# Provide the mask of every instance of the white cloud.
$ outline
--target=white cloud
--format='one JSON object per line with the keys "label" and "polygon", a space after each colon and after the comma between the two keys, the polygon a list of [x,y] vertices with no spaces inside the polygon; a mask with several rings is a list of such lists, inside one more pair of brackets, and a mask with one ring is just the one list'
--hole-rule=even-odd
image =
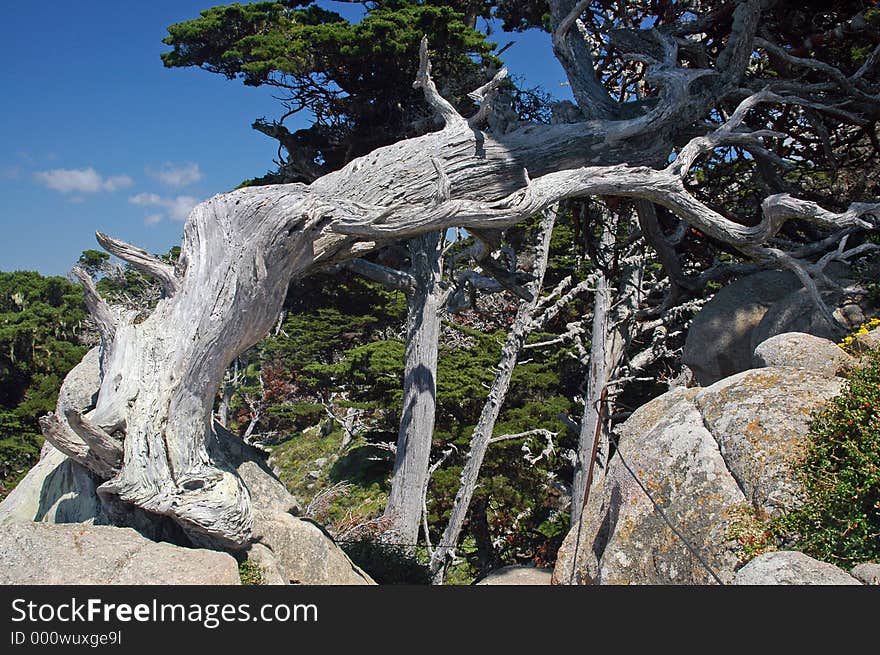
{"label": "white cloud", "polygon": [[133,184],[132,178],[126,175],[119,175],[107,178],[103,183],[102,190],[109,191],[113,191],[129,187]]}
{"label": "white cloud", "polygon": [[197,198],[190,196],[177,196],[166,205],[172,218],[179,221],[185,221],[191,211],[200,202]]}
{"label": "white cloud", "polygon": [[148,168],[148,173],[162,184],[169,187],[178,188],[184,187],[195,183],[203,179],[203,175],[198,164],[194,163],[190,163],[178,165],[171,163],[165,163],[159,171],[150,171]]}
{"label": "white cloud", "polygon": [[139,193],[129,198],[129,203],[137,205],[151,206],[162,205],[163,199],[158,194],[150,193]]}
{"label": "white cloud", "polygon": [[63,193],[77,192],[82,193],[112,192],[133,185],[133,179],[127,175],[120,175],[105,177],[100,174],[92,167],[81,169],[53,169],[34,173],[35,179],[48,188]]}
{"label": "white cloud", "polygon": [[191,211],[200,201],[197,197],[184,195],[180,195],[172,197],[166,197],[153,193],[140,193],[129,197],[129,202],[136,205],[161,208],[165,211],[148,215],[145,219],[145,224],[154,225],[161,221],[167,214],[172,220],[185,221]]}

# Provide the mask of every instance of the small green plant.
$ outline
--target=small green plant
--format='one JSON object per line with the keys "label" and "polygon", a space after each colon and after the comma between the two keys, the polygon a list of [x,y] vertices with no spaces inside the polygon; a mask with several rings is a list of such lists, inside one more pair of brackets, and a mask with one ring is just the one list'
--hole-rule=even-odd
{"label": "small green plant", "polygon": [[750,505],[745,505],[738,508],[732,513],[727,536],[738,544],[739,550],[739,564],[743,564],[760,555],[776,549],[775,537],[772,520],[766,514]]}
{"label": "small green plant", "polygon": [[880,560],[880,352],[874,351],[866,355],[861,365],[848,373],[848,383],[844,391],[815,414],[810,425],[810,439],[805,455],[795,468],[803,486],[805,502],[801,507],[775,521],[773,529],[779,540],[818,559],[848,568],[860,562]]}
{"label": "small green plant", "polygon": [[239,565],[239,573],[242,585],[256,586],[263,584],[262,574],[258,565],[254,562],[250,560],[243,560]]}

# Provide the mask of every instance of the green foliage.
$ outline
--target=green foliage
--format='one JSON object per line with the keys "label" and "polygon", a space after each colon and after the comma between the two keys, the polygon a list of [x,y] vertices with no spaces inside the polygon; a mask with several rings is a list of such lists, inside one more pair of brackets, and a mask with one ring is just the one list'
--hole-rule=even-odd
{"label": "green foliage", "polygon": [[337,432],[323,434],[318,427],[297,433],[292,433],[287,439],[276,445],[270,447],[272,465],[278,470],[279,478],[300,501],[307,504],[317,492],[315,482],[326,482],[326,480],[310,480],[309,473],[317,468],[315,460],[336,456],[341,442],[341,434]]}
{"label": "green foliage", "polygon": [[[310,516],[336,534],[381,516],[387,497],[393,457],[372,445],[377,441],[395,441],[400,417],[404,345],[398,336],[406,314],[402,294],[384,292],[378,285],[344,274],[309,278],[291,288],[286,305],[289,312],[279,332],[260,343],[252,367],[264,377],[266,406],[260,428],[280,435],[270,446],[272,463],[287,486],[310,510]],[[573,411],[564,388],[578,385],[581,374],[575,361],[563,348],[531,351],[528,359],[515,372],[496,435],[543,427],[559,433],[554,452],[533,464],[525,459],[524,445],[534,458],[547,446],[542,438],[510,440],[493,445],[484,464],[484,474],[459,551],[468,563],[457,569],[453,578],[463,583],[472,580],[489,565],[530,561],[543,566],[551,563],[566,531],[567,514],[559,511],[562,493],[549,474],[565,479],[571,475],[569,462],[558,455],[576,441],[559,420],[560,413]],[[437,386],[437,411],[434,436],[435,454],[453,444],[458,450],[434,475],[429,493],[429,519],[435,540],[448,517],[471,432],[483,407],[506,334],[505,330],[468,328],[468,318],[443,324],[449,339],[441,340]],[[332,399],[337,411],[351,405],[362,410],[367,427],[346,447],[342,449],[343,434],[326,420],[320,400]],[[367,571],[374,553],[362,553]],[[344,392],[347,400],[339,401],[337,394]],[[408,572],[402,582],[414,581]],[[251,381],[251,393],[260,393]]]}
{"label": "green foliage", "polygon": [[307,369],[319,375],[325,375],[328,382],[335,387],[345,387],[350,390],[350,400],[356,402],[361,407],[391,407],[399,405],[402,401],[403,364],[405,347],[402,341],[395,339],[372,342],[352,348],[344,352],[340,361],[333,365],[326,366],[312,365]]}
{"label": "green foliage", "polygon": [[793,540],[794,547],[814,557],[847,568],[864,561],[880,561],[880,352],[867,354],[865,364],[848,373],[848,383],[844,391],[815,415],[810,425],[810,440],[808,449],[797,470],[805,492],[806,500],[803,506],[783,517],[775,527],[775,533]]}
{"label": "green foliage", "polygon": [[[254,125],[279,140],[298,163],[280,176],[286,181],[308,181],[316,175],[338,169],[351,159],[404,137],[426,132],[432,123],[419,92],[411,87],[417,71],[419,41],[428,34],[432,50],[433,75],[444,83],[445,95],[472,108],[465,94],[486,81],[485,67],[500,65],[491,55],[493,45],[466,23],[464,3],[432,3],[398,0],[394,2],[370,4],[361,22],[353,23],[308,1],[266,2],[220,6],[202,11],[199,18],[169,26],[165,43],[173,48],[161,56],[166,67],[196,66],[231,79],[239,78],[248,86],[271,85],[286,90],[288,114],[306,109],[316,117],[312,127],[291,133],[278,124],[270,125],[261,119]],[[271,174],[248,183],[274,183]]]}
{"label": "green foliage", "polygon": [[738,563],[743,564],[760,555],[777,549],[776,539],[773,520],[763,512],[756,510],[753,506],[745,504],[731,512],[727,536],[739,545]]}
{"label": "green foliage", "polygon": [[[566,515],[559,511],[563,494],[551,483],[554,477],[571,477],[570,465],[559,454],[575,445],[575,438],[560,421],[559,414],[572,411],[571,401],[563,395],[561,384],[566,380],[570,359],[555,355],[544,357],[536,352],[531,362],[523,363],[515,370],[504,408],[494,431],[494,436],[519,433],[539,426],[557,433],[553,452],[533,463],[524,456],[537,457],[548,444],[543,438],[533,437],[500,441],[490,447],[481,469],[481,482],[474,495],[466,529],[458,553],[468,562],[455,573],[460,582],[471,580],[486,569],[500,564],[530,561],[542,566],[553,562],[567,528]],[[459,450],[447,465],[435,472],[431,482],[428,507],[430,525],[440,531],[448,520],[471,435],[487,394],[483,383],[490,384],[500,353],[500,334],[480,336],[471,347],[446,358],[453,401],[445,403],[442,390],[438,390],[438,414],[435,438],[439,449],[451,443]],[[443,379],[444,357],[437,378]]]}
{"label": "green foliage", "polygon": [[340,353],[355,344],[369,342],[382,336],[384,330],[400,325],[405,315],[405,301],[401,293],[385,291],[380,285],[351,274],[342,272],[334,275],[321,274],[312,276],[291,286],[285,306],[289,312],[280,332],[261,342],[261,359],[269,359],[299,372],[311,364],[332,364],[338,361]]}
{"label": "green foliage", "polygon": [[533,28],[538,28],[550,32],[550,12],[547,0],[498,0],[495,13],[496,17],[502,20],[504,29],[512,31],[522,31]]}
{"label": "green foliage", "polygon": [[327,422],[320,422],[300,432],[290,432],[282,442],[270,446],[272,464],[277,470],[280,479],[304,505],[310,504],[319,493],[339,483],[344,483],[333,495],[322,500],[314,518],[323,524],[331,526],[345,520],[350,511],[365,520],[373,519],[381,512],[387,499],[387,461],[380,456],[382,452],[374,447],[361,435],[344,449],[342,447],[343,435],[341,431],[327,429]]}
{"label": "green foliage", "polygon": [[54,409],[61,382],[68,371],[82,358],[86,350],[80,339],[86,331],[86,316],[80,287],[60,277],[44,277],[37,273],[19,271],[10,273],[0,272],[0,497],[5,496],[36,461],[43,441],[37,421],[40,416]]}
{"label": "green foliage", "polygon": [[264,584],[262,573],[259,567],[255,562],[248,560],[244,560],[239,563],[239,574],[242,585],[255,586]]}
{"label": "green foliage", "polygon": [[419,558],[414,549],[396,545],[386,544],[367,538],[339,543],[341,547],[357,566],[361,568],[373,578],[379,585],[398,584],[423,585],[430,584],[430,575],[426,563]]}
{"label": "green foliage", "polygon": [[319,423],[324,416],[325,412],[323,405],[315,403],[290,403],[292,404],[273,405],[268,408],[268,414],[275,420],[288,423],[295,429],[302,430]]}
{"label": "green foliage", "polygon": [[107,252],[89,249],[82,252],[77,264],[93,277],[96,277],[103,272],[109,262],[110,256]]}
{"label": "green foliage", "polygon": [[447,324],[448,328],[459,331],[472,339],[472,346],[464,348],[442,348],[439,354],[437,376],[437,428],[442,434],[446,429],[455,433],[455,427],[475,423],[488,393],[488,388],[494,377],[493,368],[497,365],[504,336],[500,333],[487,334],[455,324]]}

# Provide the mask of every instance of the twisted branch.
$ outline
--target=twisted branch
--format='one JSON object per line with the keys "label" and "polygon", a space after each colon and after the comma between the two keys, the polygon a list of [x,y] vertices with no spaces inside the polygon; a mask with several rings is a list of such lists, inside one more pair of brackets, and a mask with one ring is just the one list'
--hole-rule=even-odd
{"label": "twisted branch", "polygon": [[171,297],[177,292],[179,285],[173,266],[165,262],[144,250],[138,247],[111,237],[101,232],[96,232],[97,241],[106,251],[127,262],[136,270],[158,280],[166,297]]}

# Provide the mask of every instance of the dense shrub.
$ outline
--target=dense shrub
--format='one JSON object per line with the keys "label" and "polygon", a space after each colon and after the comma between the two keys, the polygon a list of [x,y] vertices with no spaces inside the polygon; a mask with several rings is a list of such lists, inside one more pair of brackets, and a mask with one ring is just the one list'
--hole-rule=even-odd
{"label": "dense shrub", "polygon": [[847,386],[843,393],[829,402],[814,417],[810,426],[811,437],[806,453],[796,468],[804,489],[805,502],[802,507],[781,518],[774,529],[780,537],[788,539],[793,547],[819,559],[847,568],[864,561],[880,561],[880,352],[867,354],[863,365],[849,372]]}
{"label": "dense shrub", "polygon": [[0,500],[10,492],[38,458],[43,439],[38,423],[39,417],[54,409],[59,388],[64,377],[86,352],[82,336],[87,333],[86,316],[80,287],[61,277],[45,277],[35,272],[0,272]]}
{"label": "dense shrub", "polygon": [[355,564],[371,576],[374,581],[381,585],[396,584],[425,585],[430,584],[430,575],[426,564],[421,561],[413,548],[378,542],[371,538],[366,537],[356,540],[339,542],[340,546]]}

